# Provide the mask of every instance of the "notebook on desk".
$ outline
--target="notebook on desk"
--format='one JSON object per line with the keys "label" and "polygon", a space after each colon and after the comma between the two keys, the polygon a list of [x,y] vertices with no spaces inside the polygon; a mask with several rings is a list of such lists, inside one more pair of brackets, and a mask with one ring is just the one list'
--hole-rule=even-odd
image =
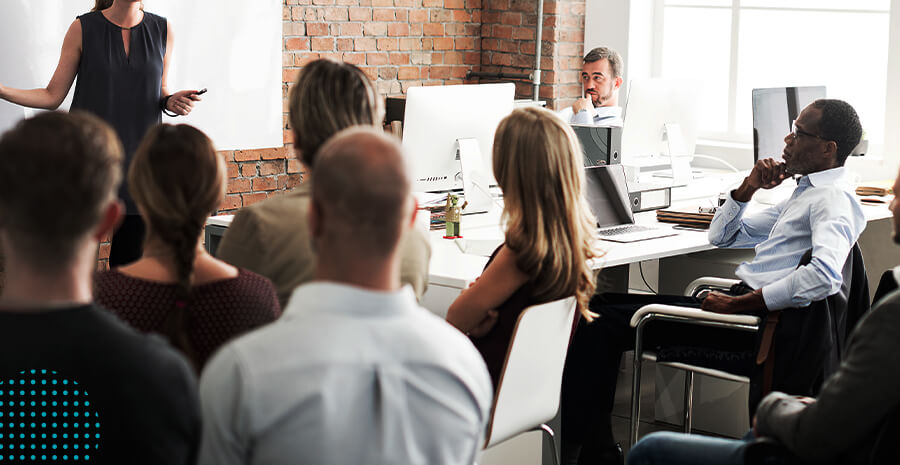
{"label": "notebook on desk", "polygon": [[586,199],[597,220],[598,226],[597,234],[600,239],[617,242],[632,242],[676,235],[677,231],[667,227],[660,227],[640,225],[635,224],[630,204],[624,169],[623,165],[608,165],[585,168],[586,188],[585,193]]}

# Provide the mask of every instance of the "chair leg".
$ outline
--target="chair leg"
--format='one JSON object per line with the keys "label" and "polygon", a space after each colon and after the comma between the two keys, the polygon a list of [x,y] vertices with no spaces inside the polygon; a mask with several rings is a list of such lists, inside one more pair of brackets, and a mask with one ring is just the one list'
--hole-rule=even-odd
{"label": "chair leg", "polygon": [[556,440],[554,432],[547,424],[541,424],[540,427],[543,432],[549,437],[551,446],[551,452],[553,459],[554,465],[560,465],[560,458],[558,450],[556,446]]}
{"label": "chair leg", "polygon": [[629,437],[629,444],[633,447],[637,441],[639,425],[640,415],[641,380],[642,374],[642,333],[643,325],[639,324],[637,328],[633,361],[632,397],[631,402],[631,413]]}
{"label": "chair leg", "polygon": [[684,398],[683,412],[684,418],[683,424],[685,433],[690,434],[692,426],[692,406],[694,383],[694,371],[685,371]]}

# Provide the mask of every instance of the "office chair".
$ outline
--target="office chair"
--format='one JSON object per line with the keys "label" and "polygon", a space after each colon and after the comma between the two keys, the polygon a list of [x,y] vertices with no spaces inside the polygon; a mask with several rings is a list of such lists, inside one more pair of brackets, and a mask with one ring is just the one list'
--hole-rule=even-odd
{"label": "office chair", "polygon": [[487,449],[525,432],[540,430],[550,438],[554,463],[560,463],[554,432],[546,423],[555,417],[558,412],[563,371],[575,314],[575,299],[572,297],[527,308],[519,315],[504,363],[491,412],[491,418],[487,428],[483,449]]}
{"label": "office chair", "polygon": [[[837,370],[846,339],[855,325],[869,307],[868,284],[861,251],[855,243],[842,269],[843,283],[838,293],[813,303],[805,309],[780,311],[780,317],[772,318],[773,311],[761,318],[751,315],[726,315],[690,308],[657,304],[644,306],[636,312],[630,323],[636,330],[630,430],[629,440],[632,445],[637,442],[640,413],[641,370],[643,359],[653,360],[662,365],[685,370],[684,413],[684,432],[690,433],[694,374],[699,373],[723,379],[750,384],[749,406],[752,414],[761,398],[771,390],[780,390],[792,394],[813,396],[827,377]],[[661,360],[657,354],[645,350],[643,331],[651,321],[668,321],[757,333],[756,353],[758,361],[748,371],[736,373],[733,368],[709,363],[700,365],[679,360]],[[738,281],[718,278],[701,278],[691,283],[686,291],[688,295],[699,296],[712,290],[725,290]],[[766,321],[773,321],[774,332],[767,350],[760,351]],[[811,248],[801,259],[798,267],[808,264],[813,256]]]}

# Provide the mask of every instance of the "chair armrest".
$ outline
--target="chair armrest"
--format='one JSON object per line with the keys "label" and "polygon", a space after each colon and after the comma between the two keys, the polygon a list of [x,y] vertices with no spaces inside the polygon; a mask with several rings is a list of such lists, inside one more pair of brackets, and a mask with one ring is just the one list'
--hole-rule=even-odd
{"label": "chair armrest", "polygon": [[658,315],[674,317],[685,320],[689,323],[693,321],[699,323],[709,322],[753,326],[758,326],[760,321],[758,317],[750,315],[732,314],[724,314],[707,311],[695,308],[660,304],[650,304],[642,307],[635,312],[630,322],[631,327],[636,327],[645,317]]}
{"label": "chair armrest", "polygon": [[685,290],[684,295],[689,296],[697,296],[701,291],[720,290],[728,290],[734,285],[740,282],[740,280],[735,279],[712,277],[700,277],[689,283]]}

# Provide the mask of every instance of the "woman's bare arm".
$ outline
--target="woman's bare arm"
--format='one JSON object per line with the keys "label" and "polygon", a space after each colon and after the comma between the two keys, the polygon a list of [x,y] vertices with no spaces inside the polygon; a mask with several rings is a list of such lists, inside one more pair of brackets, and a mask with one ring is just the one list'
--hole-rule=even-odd
{"label": "woman's bare arm", "polygon": [[58,65],[47,87],[27,90],[11,88],[0,85],[0,97],[10,102],[27,107],[52,110],[58,108],[65,98],[73,83],[77,73],[82,51],[82,30],[80,20],[76,19],[70,26],[65,36]]}
{"label": "woman's bare arm", "polygon": [[477,327],[488,315],[489,311],[496,309],[524,284],[528,281],[528,276],[517,267],[515,253],[504,245],[500,250],[495,258],[485,270],[475,283],[461,293],[457,299],[451,304],[446,320],[465,333]]}

